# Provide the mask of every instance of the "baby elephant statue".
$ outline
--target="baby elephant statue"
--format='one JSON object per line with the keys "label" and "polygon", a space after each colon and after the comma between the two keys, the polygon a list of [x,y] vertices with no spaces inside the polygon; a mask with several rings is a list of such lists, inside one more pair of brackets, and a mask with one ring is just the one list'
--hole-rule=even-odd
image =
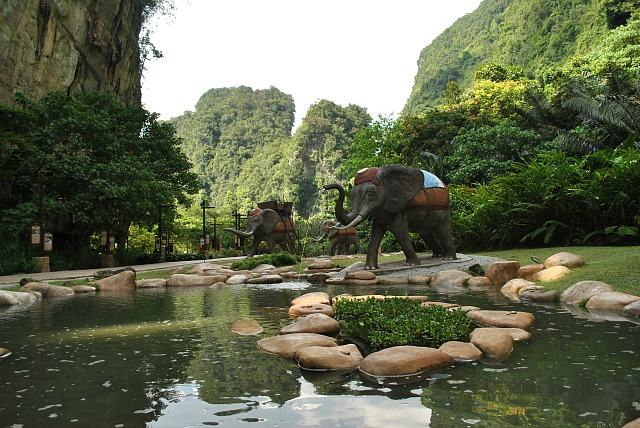
{"label": "baby elephant statue", "polygon": [[225,228],[224,230],[246,238],[253,236],[253,242],[250,249],[247,254],[247,257],[253,257],[256,253],[259,245],[262,241],[266,241],[270,252],[274,254],[275,246],[278,243],[282,249],[293,254],[296,254],[295,241],[295,236],[293,222],[288,219],[284,219],[275,211],[271,209],[263,209],[257,208],[249,212],[246,231],[242,231],[232,228]]}
{"label": "baby elephant statue", "polygon": [[356,254],[361,254],[361,248],[355,226],[344,230],[334,228],[339,225],[336,221],[326,220],[321,224],[321,234],[314,241],[319,242],[325,238],[329,238],[329,242],[328,255],[331,256],[338,254],[348,254],[349,250],[352,245],[355,246]]}
{"label": "baby elephant statue", "polygon": [[352,209],[348,214],[343,207],[345,195],[344,188],[339,184],[330,184],[325,186],[325,190],[336,189],[339,193],[335,208],[336,217],[344,226],[334,227],[339,230],[344,230],[358,225],[365,219],[372,217],[372,227],[365,265],[365,269],[378,269],[378,249],[386,231],[391,231],[400,245],[406,257],[406,265],[419,265],[420,262],[410,240],[410,231],[419,234],[428,247],[433,251],[433,256],[443,257],[446,261],[456,259],[456,251],[452,239],[450,221],[450,201],[448,189],[440,179],[431,173],[416,168],[393,164],[377,168],[368,168],[358,171],[351,194]]}

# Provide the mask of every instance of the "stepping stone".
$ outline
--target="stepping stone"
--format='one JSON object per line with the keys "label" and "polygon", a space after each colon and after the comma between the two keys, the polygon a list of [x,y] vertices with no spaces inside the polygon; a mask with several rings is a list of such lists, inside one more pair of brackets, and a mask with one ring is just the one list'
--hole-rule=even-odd
{"label": "stepping stone", "polygon": [[529,327],[533,324],[534,318],[533,314],[525,312],[511,311],[487,310],[477,310],[473,311],[469,311],[466,315],[479,324],[496,327],[513,327],[525,329]]}
{"label": "stepping stone", "polygon": [[438,349],[450,355],[455,362],[471,362],[479,360],[483,356],[483,352],[477,348],[474,344],[468,342],[450,341],[441,345]]}
{"label": "stepping stone", "polygon": [[300,304],[291,306],[289,310],[289,314],[294,317],[298,317],[304,315],[308,315],[316,313],[321,313],[331,317],[333,317],[335,311],[332,306],[318,303],[319,304]]}
{"label": "stepping stone", "polygon": [[323,313],[314,313],[312,314],[299,316],[296,321],[280,329],[280,334],[307,333],[330,334],[337,333],[340,329],[340,323],[333,318]]}
{"label": "stepping stone", "polygon": [[291,305],[306,304],[314,304],[319,303],[328,305],[331,304],[331,299],[328,293],[322,292],[311,292],[302,295],[296,298],[291,301]]}
{"label": "stepping stone", "polygon": [[452,362],[453,360],[449,354],[434,348],[414,346],[394,346],[368,355],[362,362],[359,369],[366,375],[383,377],[390,376],[401,376],[412,375],[437,368]]}
{"label": "stepping stone", "polygon": [[263,332],[263,328],[256,320],[249,318],[242,318],[234,323],[230,328],[231,332],[241,335],[256,335]]}
{"label": "stepping stone", "polygon": [[513,335],[500,328],[478,328],[473,331],[470,336],[471,343],[481,350],[486,357],[495,360],[501,361],[507,358],[513,350]]}
{"label": "stepping stone", "polygon": [[260,339],[257,343],[260,349],[270,353],[280,355],[286,358],[294,358],[296,351],[308,346],[318,346],[333,347],[337,346],[336,340],[327,336],[313,333],[296,333]]}
{"label": "stepping stone", "polygon": [[372,272],[368,271],[356,271],[354,272],[347,272],[345,275],[345,279],[370,280],[372,280],[376,279],[376,275]]}
{"label": "stepping stone", "polygon": [[316,346],[310,346],[297,350],[294,356],[301,368],[315,370],[353,370],[357,368],[364,359],[356,345],[350,344],[332,347]]}

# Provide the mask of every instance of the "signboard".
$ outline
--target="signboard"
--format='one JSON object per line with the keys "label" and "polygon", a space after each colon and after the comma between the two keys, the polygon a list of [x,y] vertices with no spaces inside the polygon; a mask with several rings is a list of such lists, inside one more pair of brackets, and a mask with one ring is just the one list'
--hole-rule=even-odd
{"label": "signboard", "polygon": [[46,251],[52,251],[53,241],[53,236],[51,232],[45,232],[44,235],[44,246],[43,250]]}
{"label": "signboard", "polygon": [[159,252],[160,251],[161,251],[160,237],[157,234],[155,237],[155,250]]}
{"label": "signboard", "polygon": [[207,234],[205,236],[205,244],[208,245],[209,245],[210,241],[210,236],[211,235]]}
{"label": "signboard", "polygon": [[115,236],[109,236],[109,239],[108,252],[111,253],[115,251]]}
{"label": "signboard", "polygon": [[166,232],[162,232],[161,244],[163,245],[167,245],[168,241],[168,233]]}
{"label": "signboard", "polygon": [[105,230],[104,229],[101,233],[100,240],[100,246],[105,247],[107,246],[108,240],[108,232]]}
{"label": "signboard", "polygon": [[39,224],[32,224],[31,227],[31,244],[34,245],[40,245],[41,241],[41,228]]}

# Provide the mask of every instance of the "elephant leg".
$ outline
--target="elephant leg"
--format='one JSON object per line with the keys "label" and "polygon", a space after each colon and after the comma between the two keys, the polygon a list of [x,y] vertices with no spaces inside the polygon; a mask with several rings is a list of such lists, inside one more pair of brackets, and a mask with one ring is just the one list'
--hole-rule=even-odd
{"label": "elephant leg", "polygon": [[383,237],[386,230],[383,228],[374,224],[372,228],[371,235],[368,246],[367,255],[364,268],[365,270],[370,269],[378,269],[378,249],[381,243]]}
{"label": "elephant leg", "polygon": [[425,243],[432,251],[432,257],[444,257],[444,251],[441,244],[436,238],[434,233],[430,232],[426,233],[420,235],[422,239]]}
{"label": "elephant leg", "polygon": [[420,265],[420,262],[411,242],[407,227],[403,226],[395,226],[391,231],[393,233],[401,247],[401,248],[405,255],[407,265]]}
{"label": "elephant leg", "polygon": [[266,240],[269,250],[270,253],[273,254],[275,253],[275,240],[273,236],[267,236],[265,240]]}
{"label": "elephant leg", "polygon": [[247,257],[250,258],[254,256],[256,254],[259,244],[261,241],[260,239],[254,236],[253,242],[247,254]]}
{"label": "elephant leg", "polygon": [[457,259],[457,255],[455,246],[453,242],[450,223],[450,213],[447,211],[442,223],[435,231],[436,238],[441,245],[443,252],[444,260],[453,260]]}
{"label": "elephant leg", "polygon": [[361,254],[361,248],[360,243],[358,238],[356,236],[353,241],[353,245],[355,246],[356,252],[355,254]]}
{"label": "elephant leg", "polygon": [[328,254],[329,256],[333,256],[335,255],[336,247],[336,239],[330,239],[330,241],[328,249]]}

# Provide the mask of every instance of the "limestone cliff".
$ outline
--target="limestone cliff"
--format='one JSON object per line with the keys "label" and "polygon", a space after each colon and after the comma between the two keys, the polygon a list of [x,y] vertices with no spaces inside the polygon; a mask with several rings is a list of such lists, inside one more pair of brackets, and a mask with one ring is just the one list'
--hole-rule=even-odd
{"label": "limestone cliff", "polygon": [[119,100],[128,104],[140,103],[141,95],[139,45],[139,35],[142,24],[142,3],[136,0],[4,0],[0,2],[0,104],[13,105],[15,92],[22,92],[27,98],[36,100],[49,91],[63,89],[70,93],[96,90],[110,92]]}

